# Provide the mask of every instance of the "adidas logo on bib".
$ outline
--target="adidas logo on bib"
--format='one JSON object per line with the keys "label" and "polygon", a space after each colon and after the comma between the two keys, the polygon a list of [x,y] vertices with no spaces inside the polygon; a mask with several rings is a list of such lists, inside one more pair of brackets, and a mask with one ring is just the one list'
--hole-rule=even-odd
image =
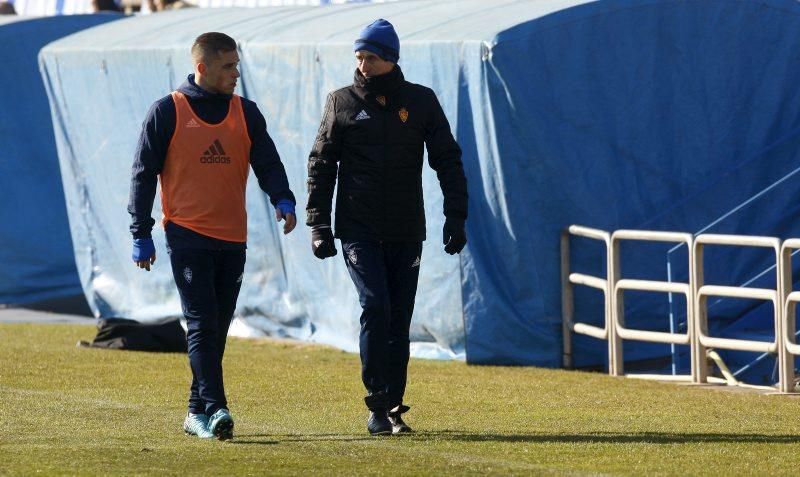
{"label": "adidas logo on bib", "polygon": [[230,164],[231,160],[230,156],[227,156],[219,139],[216,139],[203,154],[200,158],[200,162],[206,164]]}
{"label": "adidas logo on bib", "polygon": [[193,118],[192,118],[187,122],[185,127],[190,128],[195,128],[200,127],[200,124]]}

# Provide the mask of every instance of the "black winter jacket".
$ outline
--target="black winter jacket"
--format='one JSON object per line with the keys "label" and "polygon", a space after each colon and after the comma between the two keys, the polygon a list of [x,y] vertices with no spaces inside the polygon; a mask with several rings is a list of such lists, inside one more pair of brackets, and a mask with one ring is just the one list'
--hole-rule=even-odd
{"label": "black winter jacket", "polygon": [[392,72],[376,77],[366,78],[356,69],[353,85],[331,92],[327,98],[324,114],[308,164],[308,183],[307,226],[331,225],[332,198],[338,175],[335,236],[344,239],[387,241],[423,241],[426,234],[422,187],[423,143],[427,146],[430,166],[436,171],[444,196],[444,215],[450,218],[465,220],[467,216],[467,187],[461,159],[461,150],[452,135],[449,124],[433,91],[429,88],[405,81],[400,69],[397,65]]}

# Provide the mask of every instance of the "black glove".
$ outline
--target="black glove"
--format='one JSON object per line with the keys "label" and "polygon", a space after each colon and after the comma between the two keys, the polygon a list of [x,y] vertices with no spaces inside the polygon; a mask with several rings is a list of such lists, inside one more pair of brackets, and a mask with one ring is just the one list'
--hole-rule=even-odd
{"label": "black glove", "polygon": [[458,253],[462,251],[467,242],[465,227],[465,222],[463,219],[451,218],[446,218],[443,230],[443,242],[445,246],[444,251],[451,255]]}
{"label": "black glove", "polygon": [[337,255],[337,250],[335,247],[334,238],[330,226],[326,225],[320,225],[312,227],[312,247],[313,253],[318,259],[323,259]]}

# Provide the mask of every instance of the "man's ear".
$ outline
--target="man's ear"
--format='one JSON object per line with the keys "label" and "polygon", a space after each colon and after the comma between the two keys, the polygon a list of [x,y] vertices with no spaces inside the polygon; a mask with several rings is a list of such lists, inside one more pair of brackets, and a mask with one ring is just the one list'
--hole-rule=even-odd
{"label": "man's ear", "polygon": [[207,70],[207,66],[203,63],[201,62],[196,65],[197,72],[201,74],[201,75],[205,74]]}

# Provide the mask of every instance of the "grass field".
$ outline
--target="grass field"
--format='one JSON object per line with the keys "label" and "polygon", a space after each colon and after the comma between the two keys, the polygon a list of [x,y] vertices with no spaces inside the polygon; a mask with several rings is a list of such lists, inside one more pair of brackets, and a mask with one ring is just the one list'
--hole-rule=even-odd
{"label": "grass field", "polygon": [[185,355],[125,352],[75,348],[76,340],[93,338],[94,328],[87,325],[0,325],[0,475],[126,475],[143,474],[272,475],[276,474],[359,475],[375,474],[430,475],[492,474],[497,475],[796,475],[800,450],[800,400],[791,397],[732,392],[614,378],[599,374],[530,368],[468,366],[463,363],[412,360],[407,401],[413,407],[406,420],[419,431],[411,436],[374,438],[366,435],[358,357],[325,347],[270,341],[230,339],[226,360],[226,386],[236,425],[236,439],[226,442],[185,437],[181,429],[190,372]]}

